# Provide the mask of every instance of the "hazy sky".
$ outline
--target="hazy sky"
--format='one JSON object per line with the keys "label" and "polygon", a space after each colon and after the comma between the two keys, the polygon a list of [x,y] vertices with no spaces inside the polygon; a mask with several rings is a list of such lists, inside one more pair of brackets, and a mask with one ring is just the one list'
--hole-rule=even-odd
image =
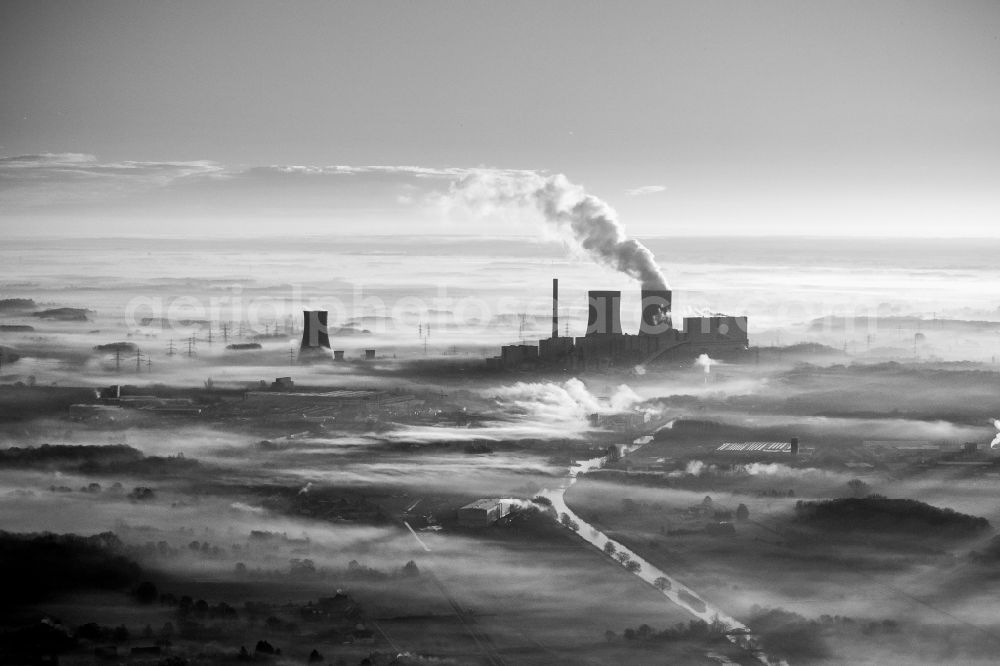
{"label": "hazy sky", "polygon": [[732,234],[1000,235],[1000,2],[833,1],[745,2],[429,1],[413,2],[149,2],[4,0],[0,5],[0,229],[4,234],[217,233],[394,233],[529,232],[527,228],[493,228],[483,221],[446,220],[429,201],[467,168],[481,167],[562,172],[614,206],[631,234]]}

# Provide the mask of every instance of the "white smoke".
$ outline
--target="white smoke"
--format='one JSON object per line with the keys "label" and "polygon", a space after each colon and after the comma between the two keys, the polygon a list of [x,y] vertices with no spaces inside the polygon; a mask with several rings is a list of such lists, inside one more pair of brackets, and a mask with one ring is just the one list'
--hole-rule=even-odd
{"label": "white smoke", "polygon": [[704,473],[714,473],[716,469],[714,465],[710,466],[705,464],[703,461],[695,459],[688,461],[684,471],[677,470],[669,473],[667,476],[671,478],[679,478],[687,475],[696,476],[700,476]]}
{"label": "white smoke", "polygon": [[992,441],[989,448],[994,449],[1000,447],[1000,419],[994,419],[993,422],[994,427],[999,431]]}
{"label": "white smoke", "polygon": [[549,422],[578,422],[595,413],[608,414],[629,411],[642,402],[642,398],[625,384],[619,385],[606,404],[589,391],[582,381],[576,378],[572,378],[561,384],[546,382],[527,383],[523,382],[491,390],[493,394],[502,402],[533,418],[543,419]]}
{"label": "white smoke", "polygon": [[448,208],[462,207],[484,215],[513,208],[534,209],[556,230],[563,241],[584,251],[597,262],[626,274],[640,282],[644,288],[664,290],[668,285],[650,250],[636,240],[627,238],[614,210],[605,202],[572,183],[563,175],[544,176],[537,173],[483,170],[474,172],[453,183],[445,203]]}
{"label": "white smoke", "polygon": [[615,412],[629,411],[644,400],[628,386],[624,384],[620,384],[617,388],[615,392],[611,397],[609,402],[611,410]]}
{"label": "white smoke", "polygon": [[263,514],[267,512],[263,507],[254,506],[241,502],[234,502],[230,504],[230,508],[235,511],[256,514]]}
{"label": "white smoke", "polygon": [[694,362],[698,366],[702,367],[705,374],[709,374],[713,365],[719,364],[719,361],[711,358],[706,354],[702,352]]}

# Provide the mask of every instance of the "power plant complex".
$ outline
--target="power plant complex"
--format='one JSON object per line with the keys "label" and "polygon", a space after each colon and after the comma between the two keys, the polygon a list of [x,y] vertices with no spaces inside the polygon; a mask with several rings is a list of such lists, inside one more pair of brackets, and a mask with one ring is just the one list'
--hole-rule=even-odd
{"label": "power plant complex", "polygon": [[[623,333],[621,322],[621,291],[588,291],[588,321],[585,335],[580,337],[560,336],[558,279],[552,279],[551,337],[539,340],[538,345],[516,344],[502,346],[500,355],[486,359],[487,368],[496,370],[511,369],[552,369],[574,371],[599,371],[617,367],[648,366],[692,359],[704,354],[712,358],[732,358],[748,352],[747,317],[722,315],[683,317],[681,329],[674,328],[672,294],[669,289],[642,289],[640,326],[636,334]],[[334,361],[345,362],[343,350],[331,350],[326,311],[310,310],[303,312],[303,327],[298,360],[305,363],[330,360],[332,351]],[[375,359],[375,349],[366,349],[364,358],[369,361]]]}
{"label": "power plant complex", "polygon": [[684,317],[681,330],[674,328],[672,314],[672,292],[667,289],[641,289],[641,324],[637,334],[622,333],[620,312],[621,291],[588,291],[588,323],[585,335],[581,337],[560,337],[558,327],[558,279],[552,279],[552,332],[549,338],[540,340],[538,345],[517,344],[502,346],[500,356],[487,359],[488,368],[501,369],[538,366],[578,371],[607,369],[618,366],[644,366],[697,357],[702,354],[717,358],[737,356],[748,351],[747,318],[723,315]]}

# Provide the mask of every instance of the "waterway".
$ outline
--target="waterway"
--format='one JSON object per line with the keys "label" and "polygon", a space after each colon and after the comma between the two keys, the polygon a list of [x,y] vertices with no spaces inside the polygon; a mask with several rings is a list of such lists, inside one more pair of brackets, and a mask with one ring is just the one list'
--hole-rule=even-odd
{"label": "waterway", "polygon": [[[559,487],[542,491],[540,495],[550,500],[558,516],[564,514],[575,524],[576,532],[580,537],[603,553],[608,542],[614,545],[616,555],[624,553],[628,560],[638,564],[639,568],[631,572],[664,595],[667,599],[697,618],[709,623],[720,623],[726,627],[726,634],[730,641],[752,652],[757,659],[769,666],[787,666],[787,662],[770,658],[760,649],[758,640],[747,626],[703,598],[694,591],[666,572],[658,568],[622,544],[611,539],[595,527],[589,524],[573,512],[565,502],[565,493],[577,479],[578,475],[601,468],[606,463],[606,456],[578,461],[573,465]],[[644,436],[637,439],[630,445],[624,447],[623,455],[638,448],[652,440],[652,436]],[[660,578],[660,587],[655,583]]]}

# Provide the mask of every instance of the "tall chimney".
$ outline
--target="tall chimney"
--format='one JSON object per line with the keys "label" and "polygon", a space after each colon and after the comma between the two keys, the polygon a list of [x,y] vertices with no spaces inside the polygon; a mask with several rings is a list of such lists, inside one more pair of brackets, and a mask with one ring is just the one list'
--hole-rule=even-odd
{"label": "tall chimney", "polygon": [[588,295],[589,315],[586,335],[605,334],[621,334],[620,311],[621,291],[589,291]]}
{"label": "tall chimney", "polygon": [[552,285],[552,338],[555,339],[559,337],[558,328],[558,278],[553,278]]}
{"label": "tall chimney", "polygon": [[641,320],[639,332],[643,334],[653,335],[663,333],[672,328],[672,292],[668,290],[641,289]]}

